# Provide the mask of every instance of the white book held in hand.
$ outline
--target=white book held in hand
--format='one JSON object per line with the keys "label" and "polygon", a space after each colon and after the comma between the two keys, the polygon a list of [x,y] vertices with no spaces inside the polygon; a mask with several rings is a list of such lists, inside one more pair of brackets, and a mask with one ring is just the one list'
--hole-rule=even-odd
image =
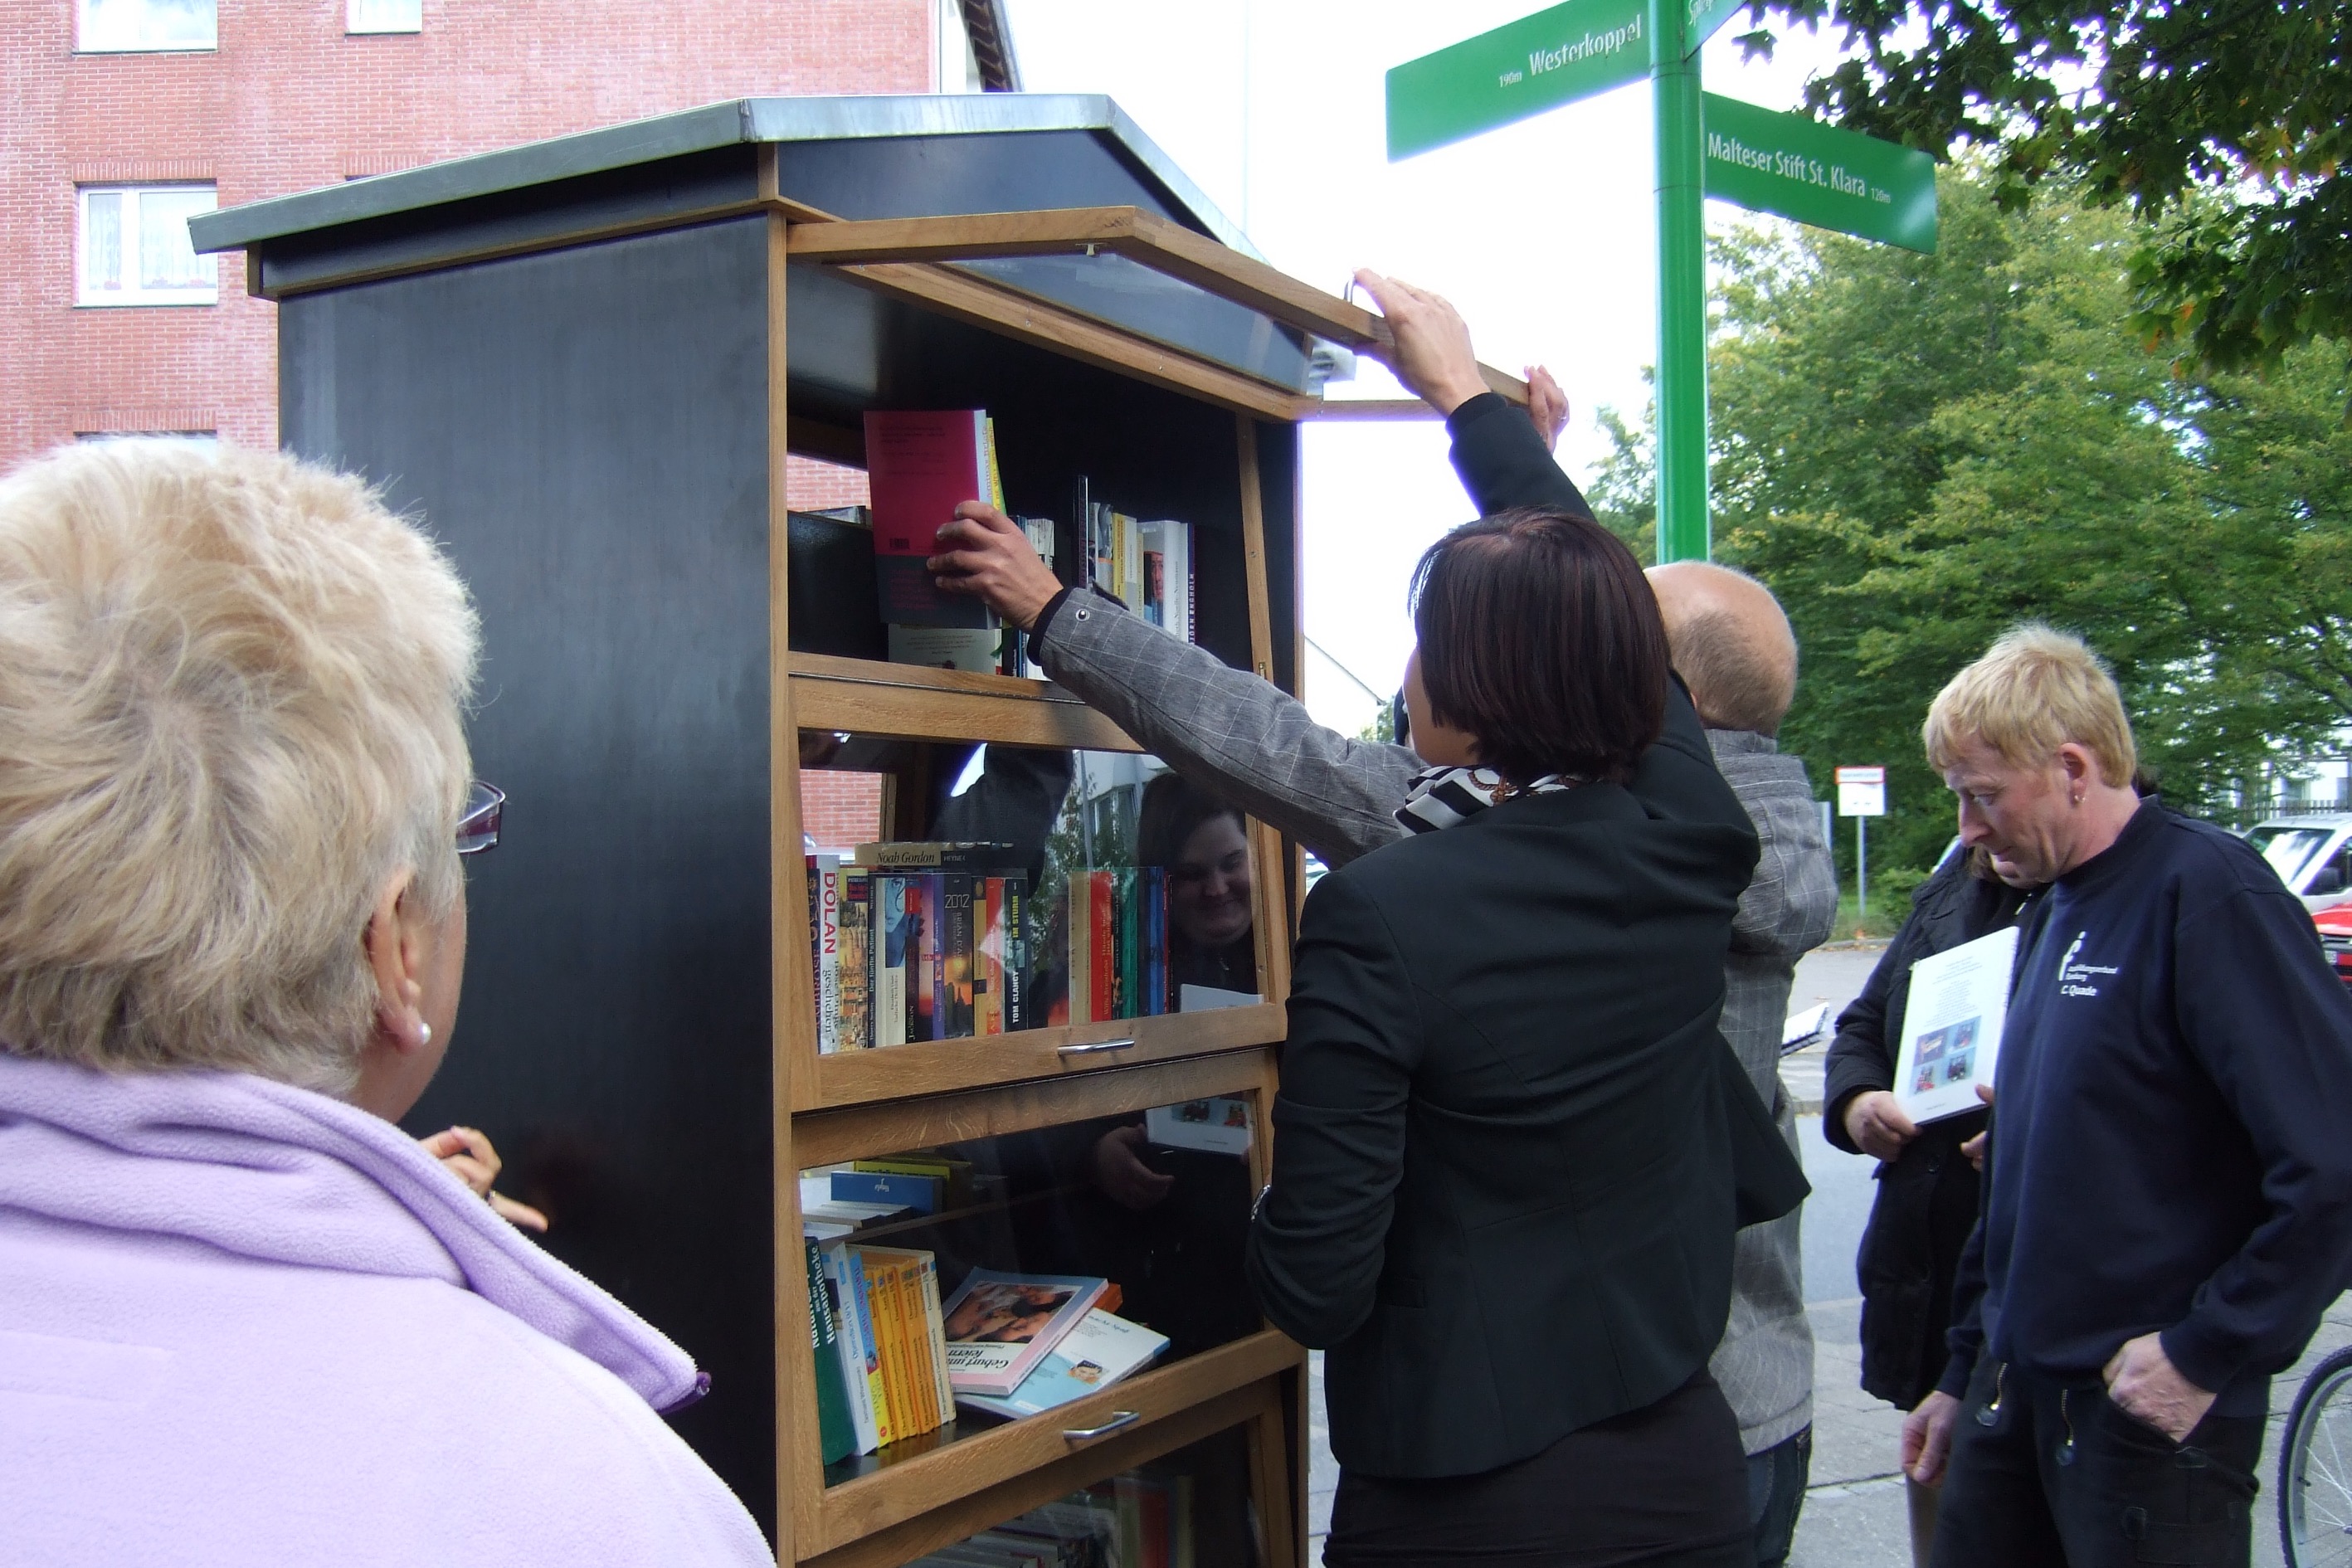
{"label": "white book held in hand", "polygon": [[1899,1105],[1914,1122],[1924,1124],[1979,1108],[1977,1085],[1993,1083],[2010,994],[2018,931],[2014,925],[1916,963],[1913,967],[1894,1088]]}

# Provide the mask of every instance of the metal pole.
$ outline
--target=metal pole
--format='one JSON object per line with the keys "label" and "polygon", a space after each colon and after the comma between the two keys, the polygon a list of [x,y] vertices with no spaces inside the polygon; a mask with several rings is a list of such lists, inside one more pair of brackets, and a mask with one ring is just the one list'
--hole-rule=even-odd
{"label": "metal pole", "polygon": [[1685,0],[1651,0],[1648,19],[1652,37],[1656,168],[1658,289],[1657,558],[1660,563],[1707,559],[1710,553],[1707,489],[1703,121],[1699,56],[1683,48]]}
{"label": "metal pole", "polygon": [[1857,921],[1859,928],[1866,920],[1866,816],[1857,816],[1855,820],[1857,836]]}

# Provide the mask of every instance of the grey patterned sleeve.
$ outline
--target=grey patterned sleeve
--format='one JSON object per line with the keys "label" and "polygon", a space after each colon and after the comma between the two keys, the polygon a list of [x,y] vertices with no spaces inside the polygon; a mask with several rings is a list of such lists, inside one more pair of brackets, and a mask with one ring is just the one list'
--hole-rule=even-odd
{"label": "grey patterned sleeve", "polygon": [[1300,703],[1254,674],[1230,668],[1213,654],[1150,625],[1105,596],[1084,591],[1071,595],[1055,613],[1033,655],[1053,679],[1114,720],[1132,737],[1192,781],[1216,792],[1337,867],[1402,835],[1392,815],[1422,762],[1407,748],[1350,739],[1315,722]]}

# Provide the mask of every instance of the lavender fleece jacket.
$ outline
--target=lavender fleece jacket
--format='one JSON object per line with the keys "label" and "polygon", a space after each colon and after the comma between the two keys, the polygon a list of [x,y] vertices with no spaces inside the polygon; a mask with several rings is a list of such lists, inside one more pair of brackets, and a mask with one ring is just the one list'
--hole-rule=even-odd
{"label": "lavender fleece jacket", "polygon": [[390,1123],[325,1097],[244,1075],[184,1071],[116,1076],[0,1055],[0,1561],[14,1565],[331,1563],[351,1568],[433,1563],[773,1564],[772,1552],[738,1500],[655,1413],[694,1399],[702,1381],[686,1354],[602,1290],[534,1247]]}

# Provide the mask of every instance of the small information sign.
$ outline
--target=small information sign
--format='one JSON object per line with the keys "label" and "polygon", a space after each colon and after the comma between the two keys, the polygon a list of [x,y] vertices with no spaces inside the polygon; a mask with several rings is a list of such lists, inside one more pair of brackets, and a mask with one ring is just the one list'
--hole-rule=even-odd
{"label": "small information sign", "polygon": [[1391,68],[1386,77],[1388,155],[1391,163],[1644,78],[1653,65],[1646,0],[1569,0],[1559,5]]}
{"label": "small information sign", "polygon": [[1830,127],[1802,115],[1776,112],[1708,92],[1703,98],[1705,195],[1852,236],[1932,254],[1937,242],[1935,162],[1928,154],[1878,139]]}
{"label": "small information sign", "polygon": [[1835,771],[1839,815],[1849,817],[1885,816],[1885,771],[1883,765],[1839,766]]}

